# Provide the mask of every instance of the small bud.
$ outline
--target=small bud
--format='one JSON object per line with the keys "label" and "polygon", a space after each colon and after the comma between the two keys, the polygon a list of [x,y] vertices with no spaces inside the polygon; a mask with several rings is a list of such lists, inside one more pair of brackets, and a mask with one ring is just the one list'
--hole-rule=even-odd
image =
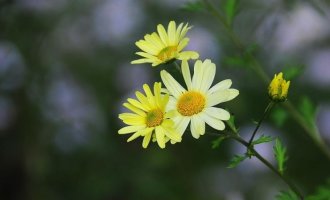
{"label": "small bud", "polygon": [[290,81],[287,81],[283,79],[283,74],[282,72],[277,75],[275,74],[273,79],[270,84],[268,88],[268,94],[272,101],[277,102],[282,102],[286,100],[287,98],[288,90],[290,85]]}

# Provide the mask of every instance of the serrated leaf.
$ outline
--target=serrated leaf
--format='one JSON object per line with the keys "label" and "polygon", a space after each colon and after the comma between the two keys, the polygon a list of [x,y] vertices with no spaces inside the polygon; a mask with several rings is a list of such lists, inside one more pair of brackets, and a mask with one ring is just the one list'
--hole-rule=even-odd
{"label": "serrated leaf", "polygon": [[229,166],[228,164],[227,168],[234,168],[248,157],[245,155],[235,155],[231,160]]}
{"label": "serrated leaf", "polygon": [[299,200],[299,198],[295,193],[290,190],[291,191],[280,192],[280,194],[276,195],[275,199],[278,200]]}
{"label": "serrated leaf", "polygon": [[315,117],[316,109],[315,107],[309,98],[305,96],[305,97],[302,98],[300,103],[299,106],[299,110],[305,119],[307,123],[312,126],[315,126]]}
{"label": "serrated leaf", "polygon": [[238,134],[238,128],[236,128],[235,123],[235,116],[233,115],[231,115],[229,120],[227,121],[226,122],[226,123],[232,131],[236,134]]}
{"label": "serrated leaf", "polygon": [[218,148],[220,145],[226,138],[225,136],[221,136],[216,139],[212,141],[212,149]]}
{"label": "serrated leaf", "polygon": [[285,162],[286,162],[288,158],[286,153],[286,149],[278,138],[275,141],[275,146],[273,147],[274,155],[277,161],[278,167],[279,172],[282,174],[284,173],[285,167]]}
{"label": "serrated leaf", "polygon": [[228,24],[232,24],[232,22],[237,12],[237,8],[239,1],[240,0],[227,0],[225,4],[225,11],[228,23]]}
{"label": "serrated leaf", "polygon": [[252,146],[253,145],[264,143],[270,142],[274,140],[274,138],[270,136],[261,135],[259,138],[252,142]]}
{"label": "serrated leaf", "polygon": [[282,108],[277,107],[271,112],[271,116],[270,117],[273,121],[277,127],[282,127],[288,118],[289,115],[288,115],[287,111]]}
{"label": "serrated leaf", "polygon": [[205,9],[204,4],[202,1],[195,1],[193,2],[189,2],[185,3],[181,9],[185,11],[193,12],[197,12],[201,11]]}
{"label": "serrated leaf", "polygon": [[285,73],[285,79],[287,80],[291,80],[297,77],[303,73],[305,69],[305,66],[301,64],[297,64],[295,65],[287,65],[282,71],[284,75]]}

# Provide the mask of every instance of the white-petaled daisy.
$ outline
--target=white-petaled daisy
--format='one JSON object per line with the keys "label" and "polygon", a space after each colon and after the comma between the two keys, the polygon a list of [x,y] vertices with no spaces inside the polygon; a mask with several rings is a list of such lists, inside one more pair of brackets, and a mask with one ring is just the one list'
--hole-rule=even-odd
{"label": "white-petaled daisy", "polygon": [[136,54],[143,57],[143,58],[132,61],[131,64],[152,63],[152,66],[156,66],[160,64],[169,62],[175,59],[184,60],[192,59],[196,59],[200,56],[197,52],[193,51],[182,51],[187,45],[190,39],[184,36],[191,27],[186,24],[180,23],[178,27],[176,27],[176,23],[171,20],[166,31],[163,25],[158,24],[157,29],[158,33],[154,32],[150,34],[147,34],[144,36],[144,40],[140,40],[135,43],[143,52],[137,52]]}
{"label": "white-petaled daisy", "polygon": [[161,83],[157,81],[154,85],[154,94],[151,93],[150,87],[146,84],[143,85],[144,93],[145,91],[146,96],[139,92],[138,91],[135,93],[138,100],[130,98],[127,99],[128,102],[123,104],[123,105],[134,113],[125,113],[119,114],[119,118],[128,125],[117,132],[120,134],[128,134],[132,133],[134,134],[126,141],[129,142],[141,136],[144,137],[142,145],[146,149],[151,139],[155,136],[157,142],[160,148],[165,148],[165,144],[170,138],[171,141],[180,142],[181,140],[181,135],[176,131],[174,122],[170,118],[169,120],[171,114],[165,110],[169,100],[169,95],[167,94],[165,95],[161,94]]}
{"label": "white-petaled daisy", "polygon": [[222,81],[210,88],[214,79],[216,71],[216,65],[207,59],[203,63],[200,59],[196,61],[194,67],[194,74],[192,80],[187,60],[182,62],[181,67],[184,80],[187,86],[187,89],[183,88],[169,73],[164,70],[161,71],[161,79],[170,93],[170,98],[168,108],[168,110],[176,110],[176,115],[173,119],[180,135],[182,135],[190,122],[190,129],[193,137],[197,139],[198,138],[205,133],[205,123],[218,130],[224,130],[225,124],[221,121],[230,119],[229,112],[221,108],[213,107],[218,104],[229,101],[236,97],[239,93],[238,90],[229,88],[233,82],[229,79]]}

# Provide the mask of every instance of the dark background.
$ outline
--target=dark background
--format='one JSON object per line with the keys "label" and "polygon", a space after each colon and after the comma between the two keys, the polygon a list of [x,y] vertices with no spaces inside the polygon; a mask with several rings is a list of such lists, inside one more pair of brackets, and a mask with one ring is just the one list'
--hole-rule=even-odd
{"label": "dark background", "polygon": [[[253,71],[241,66],[232,66],[225,62],[227,57],[240,55],[219,24],[207,11],[189,12],[180,9],[188,1],[164,0],[157,1],[147,0],[0,0],[0,200],[33,200],[82,199],[109,200],[144,199],[215,199],[238,200],[246,199],[257,200],[273,199],[279,191],[288,189],[286,185],[256,159],[247,160],[235,169],[226,168],[233,154],[245,153],[245,148],[232,141],[225,141],[218,149],[211,149],[211,142],[216,138],[208,134],[195,141],[190,135],[184,135],[183,142],[175,145],[168,144],[166,149],[162,150],[153,142],[146,150],[142,148],[141,139],[126,144],[127,136],[117,135],[118,129],[123,126],[117,117],[119,113],[124,111],[121,104],[145,83],[159,82],[159,70],[174,68],[170,65],[152,69],[149,65],[131,65],[130,61],[138,58],[134,54],[138,49],[133,43],[147,34],[155,31],[158,23],[167,25],[169,21],[186,22],[194,26],[186,35],[191,39],[187,49],[199,51],[201,59],[209,58],[218,65],[215,83],[230,77],[233,81],[233,87],[240,90],[240,94],[236,99],[221,106],[235,114],[242,137],[248,138],[255,126],[253,121],[259,119],[268,102],[267,88]],[[301,1],[251,0],[240,4],[239,13],[234,22],[234,30],[246,46],[257,42],[260,48],[254,53],[269,76],[279,72],[288,65],[305,65],[302,75],[291,80],[289,98],[293,104],[298,105],[304,95],[316,106],[316,122],[323,139],[330,147],[330,14],[329,1]],[[289,159],[286,173],[307,194],[315,192],[316,188],[330,178],[330,161],[296,122],[289,117],[281,127],[269,118],[262,126],[260,133],[280,137],[288,149]],[[257,146],[261,153],[276,166],[272,151],[272,143]],[[224,1],[212,1],[221,11]]]}

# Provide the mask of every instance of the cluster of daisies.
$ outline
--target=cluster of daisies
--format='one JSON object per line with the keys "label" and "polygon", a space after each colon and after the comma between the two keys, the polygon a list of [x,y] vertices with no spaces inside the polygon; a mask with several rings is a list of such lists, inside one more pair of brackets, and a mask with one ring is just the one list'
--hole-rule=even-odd
{"label": "cluster of daisies", "polygon": [[[135,94],[137,99],[128,98],[126,103],[122,105],[132,112],[119,114],[119,118],[128,126],[122,128],[117,132],[120,134],[132,134],[128,139],[128,142],[133,140],[139,137],[143,137],[142,147],[146,148],[149,145],[150,141],[157,142],[160,148],[165,148],[166,143],[170,141],[173,144],[182,140],[182,136],[185,131],[190,132],[194,138],[198,139],[200,136],[205,134],[205,123],[217,130],[224,130],[225,126],[223,121],[229,120],[230,116],[229,111],[214,106],[231,100],[239,94],[238,90],[230,88],[232,84],[230,79],[224,80],[212,86],[216,71],[216,65],[208,59],[203,61],[199,60],[195,61],[193,75],[191,74],[188,62],[191,59],[196,60],[200,55],[194,51],[183,51],[189,42],[189,38],[185,37],[187,32],[191,27],[182,23],[177,26],[175,22],[171,20],[166,31],[163,25],[159,24],[157,27],[157,32],[145,35],[143,40],[136,41],[136,45],[143,51],[135,53],[143,58],[131,62],[135,64],[149,63],[154,66],[171,62],[177,60],[181,60],[181,70],[186,87],[184,87],[169,73],[165,70],[161,70],[161,79],[166,88],[162,88],[162,82],[157,82],[151,87],[145,83],[143,87],[144,94],[138,91]],[[186,130],[189,124],[191,129]]]}

